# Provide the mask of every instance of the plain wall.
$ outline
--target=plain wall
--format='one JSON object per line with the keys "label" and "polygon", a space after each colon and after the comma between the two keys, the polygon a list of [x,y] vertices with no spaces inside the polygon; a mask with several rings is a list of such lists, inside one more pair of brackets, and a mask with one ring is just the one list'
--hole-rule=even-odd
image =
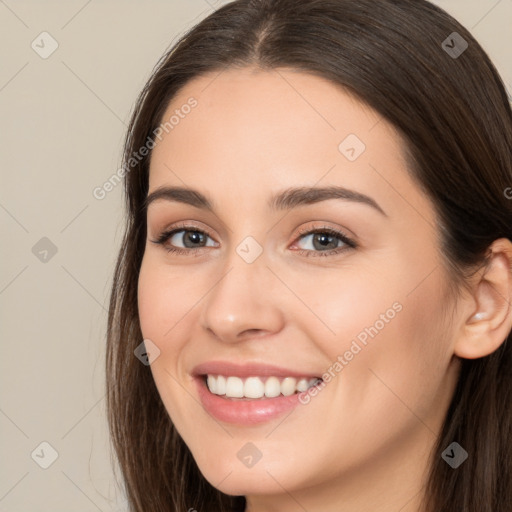
{"label": "plain wall", "polygon": [[[2,343],[0,413],[1,443],[0,512],[77,512],[125,510],[123,497],[117,492],[110,462],[105,407],[104,365],[107,304],[114,264],[120,241],[123,210],[122,184],[117,186],[102,199],[95,199],[92,191],[110,178],[120,166],[121,144],[133,104],[158,59],[177,37],[224,2],[200,0],[102,1],[4,1],[0,2],[0,32],[2,63],[0,68],[1,154],[0,222],[2,229],[0,284],[0,334]],[[436,2],[468,27],[494,60],[510,92],[512,88],[512,0],[440,0]],[[44,60],[39,53],[51,50],[51,40],[41,32],[47,31],[58,44],[57,50]],[[59,455],[46,470],[39,465],[51,462],[52,448],[40,443],[47,442]]]}

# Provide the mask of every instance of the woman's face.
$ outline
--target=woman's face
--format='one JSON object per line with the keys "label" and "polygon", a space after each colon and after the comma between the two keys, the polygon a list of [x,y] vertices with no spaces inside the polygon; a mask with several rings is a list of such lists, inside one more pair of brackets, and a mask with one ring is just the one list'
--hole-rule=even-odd
{"label": "woman's face", "polygon": [[[404,496],[411,496],[411,485],[419,481],[454,388],[458,367],[453,355],[455,329],[448,321],[448,283],[442,265],[433,206],[409,176],[399,135],[378,114],[326,80],[292,70],[260,71],[249,68],[208,74],[187,84],[169,106],[162,122],[171,120],[151,156],[149,194],[159,190],[147,208],[148,236],[139,279],[139,312],[143,336],[161,351],[150,367],[159,393],[172,420],[207,480],[225,493],[259,496],[290,493],[308,504],[308,492],[335,485],[337,494],[359,489],[367,495],[383,496],[395,476]],[[162,244],[154,243],[163,233],[175,230]],[[324,381],[304,392],[317,376]],[[212,393],[204,382],[209,374]],[[177,193],[163,188],[187,189]]]}

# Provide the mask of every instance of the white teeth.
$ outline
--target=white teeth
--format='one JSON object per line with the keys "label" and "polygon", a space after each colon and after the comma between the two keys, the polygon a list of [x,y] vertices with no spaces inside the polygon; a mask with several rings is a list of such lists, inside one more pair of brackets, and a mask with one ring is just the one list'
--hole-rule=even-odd
{"label": "white teeth", "polygon": [[216,389],[215,393],[220,395],[224,395],[226,392],[226,378],[222,376],[217,376],[216,383]]}
{"label": "white teeth", "polygon": [[241,378],[233,376],[227,377],[225,391],[226,396],[231,397],[242,398],[244,395],[244,384]]}
{"label": "white teeth", "polygon": [[207,378],[207,383],[208,387],[212,393],[217,394],[217,380],[214,376],[210,375],[208,375]]}
{"label": "white teeth", "polygon": [[213,394],[222,395],[231,398],[246,398],[257,399],[265,397],[270,398],[278,397],[280,395],[288,396],[292,395],[296,392],[303,392],[318,383],[319,379],[315,378],[309,379],[303,378],[299,380],[293,377],[287,377],[280,379],[274,376],[263,378],[253,376],[243,379],[235,376],[207,375],[207,384],[208,388]]}
{"label": "white teeth", "polygon": [[266,380],[265,385],[265,396],[269,398],[278,397],[281,393],[280,383],[278,378],[276,377],[270,377]]}
{"label": "white teeth", "polygon": [[292,395],[295,391],[296,389],[296,379],[291,377],[284,378],[281,384],[281,392],[284,396],[288,396]]}
{"label": "white teeth", "polygon": [[265,387],[262,381],[257,377],[250,377],[246,379],[244,386],[244,396],[248,398],[260,398],[264,396]]}
{"label": "white teeth", "polygon": [[297,384],[297,389],[299,392],[303,392],[306,391],[309,387],[309,385],[307,379],[301,379]]}

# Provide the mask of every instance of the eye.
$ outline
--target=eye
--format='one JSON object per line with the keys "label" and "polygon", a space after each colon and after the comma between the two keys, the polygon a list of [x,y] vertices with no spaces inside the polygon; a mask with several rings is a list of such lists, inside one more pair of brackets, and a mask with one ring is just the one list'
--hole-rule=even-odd
{"label": "eye", "polygon": [[[162,232],[156,240],[151,240],[151,242],[161,245],[169,252],[180,254],[188,254],[199,250],[209,245],[201,245],[207,238],[211,238],[207,232],[195,226],[187,225],[182,225],[170,230]],[[185,244],[183,248],[177,247],[175,246],[179,243]],[[211,246],[215,246],[215,244],[208,244]]]}
{"label": "eye", "polygon": [[[301,236],[297,240],[303,239],[307,241],[306,245],[310,248],[299,248],[297,252],[308,257],[313,256],[326,256],[338,254],[352,248],[356,248],[357,244],[342,232],[326,226],[312,228],[298,231]],[[173,253],[185,255],[198,252],[205,247],[216,247],[215,243],[208,243],[207,239],[211,237],[208,232],[195,226],[189,225],[180,225],[173,229],[162,232],[156,240],[151,240],[151,242],[161,245],[170,253]],[[180,243],[183,244],[183,248],[175,245]]]}
{"label": "eye", "polygon": [[306,241],[306,249],[301,249],[296,251],[306,256],[310,257],[335,255],[357,247],[356,243],[342,232],[327,226],[323,226],[298,231],[302,235],[298,238]]}

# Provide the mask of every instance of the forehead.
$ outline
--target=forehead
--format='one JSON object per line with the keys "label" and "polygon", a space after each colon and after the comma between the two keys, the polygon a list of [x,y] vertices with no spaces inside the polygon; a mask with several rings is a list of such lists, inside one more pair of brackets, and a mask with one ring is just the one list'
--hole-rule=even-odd
{"label": "forehead", "polygon": [[150,191],[162,185],[190,185],[205,191],[223,188],[225,194],[256,193],[275,190],[294,185],[343,185],[378,196],[385,203],[396,204],[397,194],[428,207],[417,186],[409,177],[404,156],[404,143],[397,131],[375,111],[341,87],[325,79],[307,73],[284,69],[265,71],[251,67],[209,73],[191,81],[183,87],[170,103],[162,119],[162,124],[172,119],[153,150],[150,173]]}
{"label": "forehead", "polygon": [[[246,155],[250,145],[253,149],[250,153],[257,153],[260,158],[273,149],[285,150],[290,146],[296,155],[299,149],[297,142],[307,138],[308,144],[301,151],[330,148],[330,153],[338,154],[338,143],[349,133],[358,135],[360,139],[368,139],[368,134],[381,120],[380,116],[372,109],[358,100],[344,89],[320,77],[293,70],[284,69],[264,71],[256,68],[222,70],[198,77],[187,84],[170,103],[161,122],[173,119],[172,127],[168,127],[170,145],[182,143],[186,140],[205,148],[210,141],[215,145],[226,136],[230,136],[232,150],[243,145]],[[384,123],[394,147],[399,143],[390,125]],[[187,106],[192,98],[197,104],[192,110]]]}

